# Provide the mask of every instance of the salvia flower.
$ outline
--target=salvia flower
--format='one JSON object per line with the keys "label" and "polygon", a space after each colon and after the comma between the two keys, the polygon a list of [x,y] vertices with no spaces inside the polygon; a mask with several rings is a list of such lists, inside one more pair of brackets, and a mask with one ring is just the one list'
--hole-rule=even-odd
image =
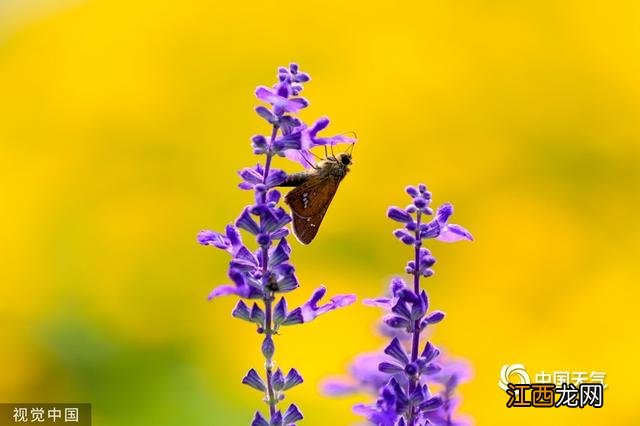
{"label": "salvia flower", "polygon": [[[394,277],[391,281],[388,296],[364,300],[367,305],[383,308],[387,312],[382,319],[384,334],[391,337],[391,341],[382,352],[357,358],[351,369],[351,377],[324,381],[323,389],[327,394],[342,395],[362,390],[374,393],[377,397],[376,403],[355,405],[354,411],[363,416],[372,424],[380,426],[421,426],[432,425],[449,426],[466,424],[453,414],[458,399],[454,396],[455,387],[467,376],[468,370],[455,363],[440,359],[440,350],[428,341],[421,341],[427,328],[444,320],[445,314],[441,311],[431,309],[428,293],[421,286],[421,279],[432,276],[436,260],[430,250],[422,246],[426,241],[432,239],[448,242],[474,239],[464,227],[447,222],[454,211],[450,204],[445,204],[436,209],[435,214],[431,206],[431,194],[423,184],[405,188],[412,202],[405,208],[393,206],[388,209],[387,217],[403,225],[392,233],[400,242],[413,248],[413,255],[405,267],[405,272],[412,277],[412,284],[401,277]],[[435,386],[443,390],[436,394],[431,393],[430,386]],[[377,364],[377,371],[373,371],[372,364]]]}
{"label": "salvia flower", "polygon": [[[283,411],[276,405],[285,398],[285,392],[303,382],[302,376],[293,368],[285,375],[281,369],[275,367],[274,357],[276,350],[274,338],[280,328],[306,323],[327,312],[352,304],[356,300],[354,295],[336,295],[325,303],[320,303],[326,292],[325,286],[319,287],[304,305],[290,309],[284,296],[300,286],[291,258],[291,247],[287,240],[290,216],[279,204],[282,194],[275,188],[285,182],[288,174],[271,166],[275,157],[299,157],[298,160],[314,146],[335,143],[345,138],[317,138],[317,132],[328,125],[328,119],[323,118],[310,127],[293,115],[308,106],[308,101],[299,94],[310,77],[294,63],[287,67],[278,68],[278,81],[273,87],[259,86],[255,92],[257,98],[270,106],[257,106],[256,113],[271,125],[271,136],[256,135],[251,138],[253,153],[264,157],[264,162],[238,171],[241,181],[238,188],[254,192],[252,203],[244,207],[233,223],[226,226],[224,234],[208,230],[201,231],[196,238],[199,243],[226,251],[231,257],[227,274],[230,281],[213,289],[209,295],[210,300],[221,296],[234,295],[240,298],[232,312],[232,316],[253,324],[262,338],[261,351],[265,360],[265,369],[262,375],[255,369],[250,369],[241,382],[263,394],[268,407],[267,416],[258,411],[251,422],[252,426],[292,426],[303,418],[298,406],[291,404]],[[248,242],[243,241],[242,232]]]}

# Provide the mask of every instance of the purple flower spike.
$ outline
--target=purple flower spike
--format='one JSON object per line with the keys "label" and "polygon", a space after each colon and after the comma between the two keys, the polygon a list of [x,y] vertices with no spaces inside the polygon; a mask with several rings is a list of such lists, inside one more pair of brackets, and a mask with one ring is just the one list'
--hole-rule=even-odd
{"label": "purple flower spike", "polygon": [[[389,296],[363,300],[366,305],[380,307],[388,311],[383,318],[383,334],[393,339],[382,352],[369,357],[376,366],[374,373],[368,369],[366,375],[352,371],[350,378],[331,381],[325,384],[325,391],[335,394],[346,394],[364,390],[374,393],[378,398],[374,404],[359,404],[353,407],[355,412],[365,417],[370,424],[381,426],[452,426],[462,424],[457,416],[454,421],[455,399],[452,395],[457,382],[457,372],[450,370],[445,361],[443,366],[439,360],[440,351],[430,342],[421,342],[423,331],[429,326],[441,322],[446,315],[439,310],[430,311],[430,301],[426,291],[421,288],[421,279],[433,276],[436,259],[424,245],[430,239],[437,239],[449,242],[465,239],[472,240],[471,234],[463,227],[447,223],[454,210],[451,204],[445,204],[438,208],[432,220],[429,216],[434,213],[430,206],[432,197],[426,185],[407,186],[406,191],[411,198],[411,204],[403,209],[393,206],[388,209],[387,217],[396,222],[404,224],[404,228],[396,229],[392,234],[404,244],[411,246],[412,258],[407,261],[405,271],[412,277],[412,286],[397,276],[391,280]],[[431,384],[438,384],[445,387],[438,395],[432,395],[429,390]]]}
{"label": "purple flower spike", "polygon": [[[268,104],[255,107],[255,113],[269,125],[268,130],[251,138],[251,146],[254,154],[264,157],[254,166],[241,169],[238,173],[241,179],[238,188],[253,192],[252,202],[244,207],[232,225],[228,225],[224,233],[207,230],[197,233],[198,244],[220,248],[231,255],[228,271],[230,282],[212,289],[209,300],[222,296],[234,295],[240,298],[231,313],[232,317],[251,323],[260,336],[264,368],[263,374],[251,368],[241,382],[264,394],[262,398],[269,406],[267,416],[256,411],[251,426],[295,426],[303,417],[298,407],[293,403],[284,411],[277,406],[285,397],[285,392],[303,382],[302,376],[293,367],[285,377],[281,368],[275,368],[276,341],[280,328],[302,324],[330,311],[352,304],[356,297],[352,295],[337,295],[324,304],[319,304],[326,291],[323,286],[315,292],[310,300],[302,306],[290,310],[283,294],[293,291],[300,286],[291,258],[291,247],[287,241],[289,233],[287,225],[293,219],[280,205],[282,198],[280,192],[273,188],[283,185],[289,176],[283,171],[273,167],[274,161],[281,157],[295,159],[306,166],[314,164],[311,149],[318,146],[354,141],[346,136],[319,137],[317,133],[327,127],[329,120],[323,117],[309,127],[295,114],[310,104],[299,94],[310,77],[294,63],[286,67],[278,67],[277,81],[272,87],[260,86],[255,89],[256,98]],[[248,244],[243,244],[240,232],[249,234]],[[250,304],[243,299],[253,299]]]}

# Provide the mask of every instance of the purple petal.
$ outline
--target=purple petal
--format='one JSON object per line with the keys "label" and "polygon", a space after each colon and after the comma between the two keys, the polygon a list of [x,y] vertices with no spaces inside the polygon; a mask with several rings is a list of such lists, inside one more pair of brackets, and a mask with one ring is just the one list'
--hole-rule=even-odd
{"label": "purple petal", "polygon": [[404,288],[397,292],[397,297],[404,302],[411,304],[413,304],[420,303],[420,299],[413,291],[406,288]]}
{"label": "purple petal", "polygon": [[230,264],[230,267],[239,271],[246,272],[255,270],[259,266],[258,261],[253,254],[246,247],[242,246],[238,250],[235,255]]}
{"label": "purple petal", "polygon": [[306,73],[302,73],[304,72],[300,73],[296,73],[294,79],[297,82],[302,83],[310,81],[310,76]]}
{"label": "purple petal", "polygon": [[257,98],[265,102],[269,103],[273,105],[278,102],[281,102],[282,97],[277,95],[273,90],[264,86],[260,86],[256,88],[255,94]]}
{"label": "purple petal", "polygon": [[443,401],[442,400],[439,396],[435,396],[425,401],[420,404],[420,410],[424,411],[426,412],[435,410],[439,408],[443,405]]}
{"label": "purple petal", "polygon": [[405,189],[406,193],[413,198],[414,197],[416,197],[419,193],[417,188],[413,186],[407,186]]}
{"label": "purple petal", "polygon": [[251,184],[257,184],[262,182],[263,176],[259,173],[257,172],[255,168],[251,167],[252,168],[244,168],[238,172],[241,178],[242,178],[247,182]]}
{"label": "purple petal", "polygon": [[198,242],[202,245],[211,245],[224,250],[228,250],[230,247],[230,241],[226,237],[219,233],[209,230],[203,230],[198,233],[197,238]]}
{"label": "purple petal", "polygon": [[436,374],[440,372],[442,368],[438,365],[433,363],[427,365],[421,370],[422,374],[428,375],[432,375]]}
{"label": "purple petal", "polygon": [[453,224],[449,224],[443,227],[437,239],[441,241],[448,242],[455,242],[463,240],[468,240],[473,241],[473,237],[470,232],[463,227],[459,225]]}
{"label": "purple petal", "polygon": [[404,369],[398,365],[387,362],[383,362],[379,364],[379,371],[388,374],[396,374],[401,372],[405,370]]}
{"label": "purple petal", "polygon": [[440,351],[436,348],[429,342],[427,342],[421,354],[421,356],[426,364],[430,362],[437,357],[440,353]]}
{"label": "purple petal", "polygon": [[[392,308],[392,312],[396,314],[401,317],[403,317],[407,319],[411,319],[412,315],[412,313],[405,302],[401,300],[398,300]],[[417,305],[413,305],[414,308]],[[413,317],[416,318],[418,317]]]}
{"label": "purple petal", "polygon": [[357,297],[356,296],[351,294],[346,294],[348,295],[338,295],[331,298],[331,301],[336,308],[344,307],[348,306],[352,304],[356,301]]}
{"label": "purple petal", "polygon": [[368,405],[364,404],[357,404],[353,406],[353,411],[354,413],[368,418],[378,413],[377,410]]}
{"label": "purple petal", "polygon": [[436,219],[440,225],[445,225],[447,222],[449,218],[453,213],[453,206],[449,203],[445,203],[437,209],[436,214]]}
{"label": "purple petal", "polygon": [[352,394],[359,391],[359,387],[356,385],[341,378],[330,378],[322,381],[320,385],[322,393],[327,396],[344,396]]}
{"label": "purple petal", "polygon": [[271,336],[272,335],[266,335],[263,340],[261,348],[262,352],[262,353],[266,359],[271,359],[273,356],[275,352],[275,345]]}
{"label": "purple petal", "polygon": [[273,240],[275,240],[282,239],[289,235],[289,232],[287,228],[282,228],[278,230],[277,230],[271,234],[272,241]]}
{"label": "purple petal", "polygon": [[377,393],[379,389],[388,382],[388,376],[377,369],[380,363],[387,359],[387,356],[379,352],[371,352],[357,356],[350,366],[350,373],[361,385],[369,390],[373,390]]}
{"label": "purple petal", "polygon": [[266,197],[266,201],[267,203],[271,203],[274,205],[278,203],[281,197],[281,193],[277,190],[273,189],[269,191],[268,190]]}
{"label": "purple petal", "polygon": [[291,404],[285,412],[283,416],[283,424],[288,426],[289,425],[296,421],[302,420],[303,419],[303,415],[295,404]]}
{"label": "purple petal", "polygon": [[290,216],[281,208],[274,209],[270,208],[266,208],[260,212],[261,222],[261,226],[263,231],[269,233],[273,232],[281,228],[292,220]]}
{"label": "purple petal", "polygon": [[258,412],[256,412],[255,416],[251,424],[251,426],[269,426],[269,422]]}
{"label": "purple petal", "polygon": [[254,154],[262,154],[266,153],[268,149],[268,145],[267,141],[265,137],[261,135],[257,135],[252,137],[252,145],[254,149]]}
{"label": "purple petal", "polygon": [[404,349],[397,338],[394,338],[390,344],[385,348],[384,353],[385,353],[405,365],[409,363],[409,359]]}
{"label": "purple petal", "polygon": [[405,328],[409,326],[410,322],[404,318],[393,315],[388,315],[383,318],[384,323],[390,327],[393,328]]}
{"label": "purple petal", "polygon": [[286,172],[285,172],[281,170],[272,170],[267,178],[266,182],[266,186],[270,188],[273,187],[277,186],[284,182],[286,180],[287,176]]}
{"label": "purple petal", "polygon": [[291,94],[290,86],[289,83],[288,79],[285,79],[285,81],[283,81],[275,86],[275,90],[278,96],[285,98],[288,98]]}
{"label": "purple petal", "polygon": [[282,390],[284,386],[285,380],[284,376],[280,368],[279,368],[273,373],[271,381],[273,387],[276,391],[280,391]]}
{"label": "purple petal", "polygon": [[403,229],[398,229],[393,232],[393,233],[396,238],[397,238],[402,242],[407,245],[411,245],[415,243],[415,237],[413,236]]}
{"label": "purple petal", "polygon": [[292,161],[296,162],[300,164],[307,169],[309,169],[315,166],[316,162],[313,155],[309,150],[305,149],[298,150],[289,150],[285,151],[285,157]]}
{"label": "purple petal", "polygon": [[274,124],[277,120],[273,113],[263,106],[257,106],[255,110],[257,114],[271,124]]}
{"label": "purple petal", "polygon": [[251,308],[250,315],[251,320],[257,324],[262,325],[264,324],[265,317],[265,313],[264,312],[257,304],[258,303],[254,303]]}
{"label": "purple petal", "polygon": [[325,286],[321,286],[313,292],[312,295],[307,303],[311,306],[315,308],[318,302],[323,298],[326,293],[326,288]]}
{"label": "purple petal", "polygon": [[392,300],[393,299],[387,298],[378,298],[374,299],[364,299],[362,303],[365,305],[375,307],[381,307],[387,309],[391,309],[393,305]]}
{"label": "purple petal", "polygon": [[301,149],[301,138],[299,133],[295,133],[279,138],[275,140],[272,146],[274,152],[281,156],[286,156],[286,152],[290,150],[297,150]]}
{"label": "purple petal", "polygon": [[285,319],[287,314],[287,305],[286,301],[284,297],[282,297],[276,304],[274,308],[274,318],[273,318],[276,325],[280,325]]}
{"label": "purple petal", "polygon": [[442,227],[440,223],[437,219],[433,219],[432,221],[426,224],[421,225],[420,230],[420,235],[421,239],[434,238],[438,237],[442,229]]}
{"label": "purple petal", "polygon": [[348,306],[352,304],[357,300],[356,296],[351,294],[345,295],[338,295],[331,298],[330,302],[320,307],[316,312],[316,317],[323,314],[336,309]]}
{"label": "purple petal", "polygon": [[435,311],[431,313],[424,320],[430,324],[435,324],[440,322],[444,319],[445,315],[443,312],[439,311]]}
{"label": "purple petal", "polygon": [[286,97],[288,90],[288,85],[280,85],[277,93],[270,89],[264,86],[259,86],[255,92],[256,96],[261,100],[270,104],[274,107],[274,111],[276,115],[281,115],[285,112],[292,112],[294,113],[309,105],[307,99],[301,98],[287,99]]}
{"label": "purple petal", "polygon": [[288,373],[285,379],[285,382],[283,388],[285,391],[294,387],[300,384],[304,381],[302,377],[297,370],[292,368]]}
{"label": "purple petal", "polygon": [[289,103],[287,111],[290,112],[296,112],[301,109],[306,107],[310,104],[309,103],[305,98],[299,97],[300,98],[295,98],[289,99]]}
{"label": "purple petal", "polygon": [[412,222],[412,218],[411,215],[404,210],[394,206],[395,207],[390,207],[387,212],[387,216],[391,219],[402,223],[407,223]]}
{"label": "purple petal", "polygon": [[326,288],[322,286],[315,291],[310,299],[301,307],[302,315],[304,322],[310,322],[318,316],[341,307],[347,306],[355,302],[356,298],[355,295],[341,295],[335,296],[326,304],[319,307],[316,305],[326,293]]}
{"label": "purple petal", "polygon": [[247,385],[259,391],[266,391],[266,386],[263,380],[258,374],[255,369],[251,368],[242,380],[242,383]]}
{"label": "purple petal", "polygon": [[241,300],[239,300],[234,308],[232,312],[232,316],[241,319],[251,322],[252,322],[250,313],[249,309],[245,303]]}
{"label": "purple petal", "polygon": [[284,276],[276,282],[278,292],[284,293],[292,291],[299,287],[299,283],[294,273],[284,275]]}
{"label": "purple petal", "polygon": [[289,260],[289,253],[285,245],[287,244],[285,239],[282,239],[276,248],[271,251],[268,261],[268,267],[274,267],[286,262]]}
{"label": "purple petal", "polygon": [[308,134],[314,139],[318,132],[324,129],[329,125],[330,121],[328,117],[320,117],[308,130]]}
{"label": "purple petal", "polygon": [[393,295],[395,296],[399,295],[399,292],[404,289],[408,287],[405,281],[400,277],[393,277],[390,283],[390,289]]}
{"label": "purple petal", "polygon": [[250,215],[248,207],[247,209],[246,207],[238,218],[235,225],[239,228],[243,229],[255,235],[256,235],[261,231],[258,225],[253,219]]}
{"label": "purple petal", "polygon": [[233,254],[237,253],[240,248],[244,247],[242,241],[240,234],[237,228],[231,225],[227,225],[225,229],[227,237],[232,247],[232,252]]}
{"label": "purple petal", "polygon": [[209,294],[208,300],[212,300],[213,298],[221,296],[225,296],[234,294],[242,297],[246,297],[247,289],[245,288],[238,287],[234,285],[221,285],[212,290]]}
{"label": "purple petal", "polygon": [[304,323],[304,319],[302,315],[302,310],[298,307],[288,313],[285,319],[282,324],[284,326],[301,324]]}

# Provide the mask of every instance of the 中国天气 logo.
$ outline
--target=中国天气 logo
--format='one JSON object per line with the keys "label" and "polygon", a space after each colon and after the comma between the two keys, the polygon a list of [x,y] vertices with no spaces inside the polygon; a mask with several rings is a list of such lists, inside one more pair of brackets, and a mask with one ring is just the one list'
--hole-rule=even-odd
{"label": "\u4e2d\u56fd\u5929\u6c14 logo", "polygon": [[509,398],[505,405],[509,408],[514,407],[559,407],[582,408],[589,406],[596,408],[602,408],[604,400],[604,389],[608,388],[604,381],[606,372],[596,371],[587,372],[583,371],[568,371],[540,372],[534,375],[533,384],[524,364],[507,364],[502,367],[498,386],[506,392]]}

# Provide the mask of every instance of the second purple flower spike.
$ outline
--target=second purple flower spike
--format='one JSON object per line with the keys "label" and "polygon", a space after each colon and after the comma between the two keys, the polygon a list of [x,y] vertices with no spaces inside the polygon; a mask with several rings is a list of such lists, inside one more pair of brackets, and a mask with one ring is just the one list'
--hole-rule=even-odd
{"label": "second purple flower spike", "polygon": [[[324,384],[324,389],[327,394],[341,395],[361,390],[376,394],[377,400],[372,404],[359,404],[354,407],[355,412],[365,417],[372,424],[380,426],[423,426],[432,425],[443,426],[466,425],[466,421],[453,413],[458,400],[454,395],[455,387],[471,374],[466,364],[445,359],[432,343],[421,341],[422,333],[429,327],[442,321],[446,315],[442,312],[430,309],[430,302],[427,292],[421,288],[421,279],[433,275],[433,267],[436,261],[429,250],[423,246],[426,240],[433,239],[448,242],[474,239],[469,231],[462,227],[448,222],[454,210],[450,204],[441,205],[434,213],[430,206],[431,196],[425,185],[407,187],[406,191],[413,201],[405,208],[390,207],[386,213],[389,218],[404,225],[393,232],[394,236],[403,243],[413,248],[413,257],[405,265],[405,272],[413,278],[411,283],[397,276],[391,282],[389,296],[366,300],[365,304],[383,308],[388,312],[382,319],[382,331],[393,339],[380,354],[367,354],[356,359],[352,367],[350,379],[327,380]],[[443,390],[437,394],[432,394],[430,388],[431,384],[438,384]]]}

